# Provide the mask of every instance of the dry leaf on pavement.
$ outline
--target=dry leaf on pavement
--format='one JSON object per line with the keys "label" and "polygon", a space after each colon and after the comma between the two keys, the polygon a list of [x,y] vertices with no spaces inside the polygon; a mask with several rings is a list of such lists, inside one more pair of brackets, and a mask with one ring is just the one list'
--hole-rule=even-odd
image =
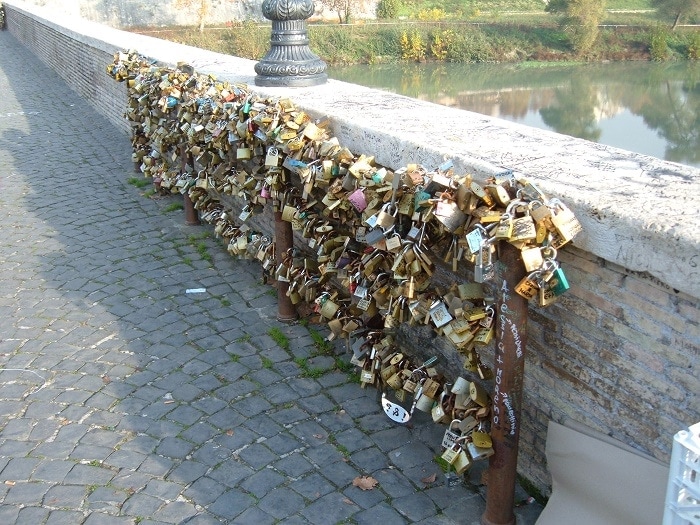
{"label": "dry leaf on pavement", "polygon": [[372,490],[378,482],[377,480],[370,476],[363,476],[361,477],[359,476],[353,479],[353,486],[356,486],[363,490]]}

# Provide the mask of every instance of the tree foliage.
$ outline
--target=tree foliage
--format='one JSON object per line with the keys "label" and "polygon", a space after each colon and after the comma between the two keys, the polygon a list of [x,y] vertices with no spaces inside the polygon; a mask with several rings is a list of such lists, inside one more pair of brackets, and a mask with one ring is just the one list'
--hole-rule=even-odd
{"label": "tree foliage", "polygon": [[[204,31],[205,20],[211,9],[212,0],[175,0],[174,7],[181,9],[196,9],[197,23],[200,32]],[[230,1],[237,1],[235,0],[227,0]]]}
{"label": "tree foliage", "polygon": [[569,36],[569,40],[576,51],[582,53],[591,48],[597,38],[599,30],[598,27],[605,15],[605,0],[551,0],[547,5],[545,10],[550,13],[563,15],[562,23]]}
{"label": "tree foliage", "polygon": [[381,0],[377,3],[376,14],[377,18],[382,19],[392,19],[397,17],[399,12],[399,7],[400,5],[399,0]]}
{"label": "tree foliage", "polygon": [[336,12],[340,23],[351,23],[352,15],[363,9],[366,0],[320,0],[319,3],[331,11]]}
{"label": "tree foliage", "polygon": [[652,0],[652,7],[656,8],[658,13],[662,18],[673,21],[673,28],[674,30],[681,21],[687,21],[700,18],[700,0]]}

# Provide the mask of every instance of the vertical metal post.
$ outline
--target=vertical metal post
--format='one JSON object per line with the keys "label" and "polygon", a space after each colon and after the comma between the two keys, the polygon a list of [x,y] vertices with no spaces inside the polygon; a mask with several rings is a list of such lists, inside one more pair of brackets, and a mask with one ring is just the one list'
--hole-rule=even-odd
{"label": "vertical metal post", "polygon": [[[275,252],[276,266],[279,267],[288,251],[293,248],[293,232],[291,222],[283,220],[281,211],[274,211],[275,227]],[[277,282],[278,302],[278,320],[282,322],[294,322],[297,318],[297,312],[287,293],[290,283],[278,280]]]}
{"label": "vertical metal post", "polygon": [[[201,223],[197,211],[194,207],[193,203],[190,198],[188,192],[183,193],[183,204],[185,215],[185,221],[187,225],[200,225]],[[194,168],[194,160],[183,144],[179,147],[180,153],[180,160],[181,164],[180,168],[182,173],[184,173],[188,164],[192,168]]]}
{"label": "vertical metal post", "polygon": [[509,243],[502,243],[496,268],[497,298],[495,367],[491,435],[495,453],[489,459],[486,509],[481,519],[481,525],[515,525],[514,504],[520,422],[522,402],[525,353],[527,341],[527,300],[514,292],[515,287],[526,274],[520,256],[520,251]]}

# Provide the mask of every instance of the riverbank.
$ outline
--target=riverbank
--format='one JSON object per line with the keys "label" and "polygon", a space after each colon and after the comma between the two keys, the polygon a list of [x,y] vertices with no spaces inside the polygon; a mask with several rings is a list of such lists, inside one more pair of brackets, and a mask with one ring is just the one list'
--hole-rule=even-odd
{"label": "riverbank", "polygon": [[[417,22],[413,21],[391,22],[368,22],[361,24],[308,24],[312,50],[330,65],[388,63],[402,61],[439,61],[463,63],[540,61],[566,61],[587,62],[641,60],[675,60],[698,59],[700,55],[700,31],[696,28],[679,28],[673,31],[648,20],[642,24],[638,14],[633,19],[641,22],[636,24],[606,24],[601,26],[595,44],[586,53],[577,53],[571,46],[565,30],[549,14],[543,13],[540,17],[527,15],[502,21],[480,22]],[[131,28],[133,32],[149,35],[223,53],[258,60],[269,50],[270,25],[249,21],[232,24],[228,27],[206,28],[203,33],[192,27],[153,28]]]}

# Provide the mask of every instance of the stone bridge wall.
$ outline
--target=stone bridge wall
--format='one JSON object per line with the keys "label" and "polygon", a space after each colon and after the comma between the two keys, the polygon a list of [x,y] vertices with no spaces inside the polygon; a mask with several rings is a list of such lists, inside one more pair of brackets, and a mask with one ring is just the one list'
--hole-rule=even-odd
{"label": "stone bridge wall", "polygon": [[[254,62],[124,32],[89,22],[52,15],[50,21],[41,9],[16,0],[5,1],[9,30],[68,83],[89,103],[127,133],[129,128],[123,117],[127,89],[104,73],[116,50],[132,49],[172,66],[181,60],[221,79],[247,84],[264,96],[291,98],[300,108],[317,117],[329,116],[334,134],[355,153],[375,154],[377,163],[394,169],[415,162],[431,169],[452,158],[457,173],[473,173],[478,180],[509,170],[536,182],[547,194],[560,196],[574,211],[585,229],[573,246],[564,247],[559,256],[572,287],[558,302],[547,309],[530,308],[518,472],[546,493],[552,487],[544,456],[547,421],[576,420],[668,463],[674,433],[700,420],[698,353],[700,348],[699,306],[700,170],[484,116],[335,81],[312,88],[254,88]],[[437,338],[424,353],[441,352],[443,367],[453,378],[461,372],[456,352]],[[427,331],[402,329],[403,341],[428,340]],[[487,350],[483,357],[488,364],[494,356]]]}

